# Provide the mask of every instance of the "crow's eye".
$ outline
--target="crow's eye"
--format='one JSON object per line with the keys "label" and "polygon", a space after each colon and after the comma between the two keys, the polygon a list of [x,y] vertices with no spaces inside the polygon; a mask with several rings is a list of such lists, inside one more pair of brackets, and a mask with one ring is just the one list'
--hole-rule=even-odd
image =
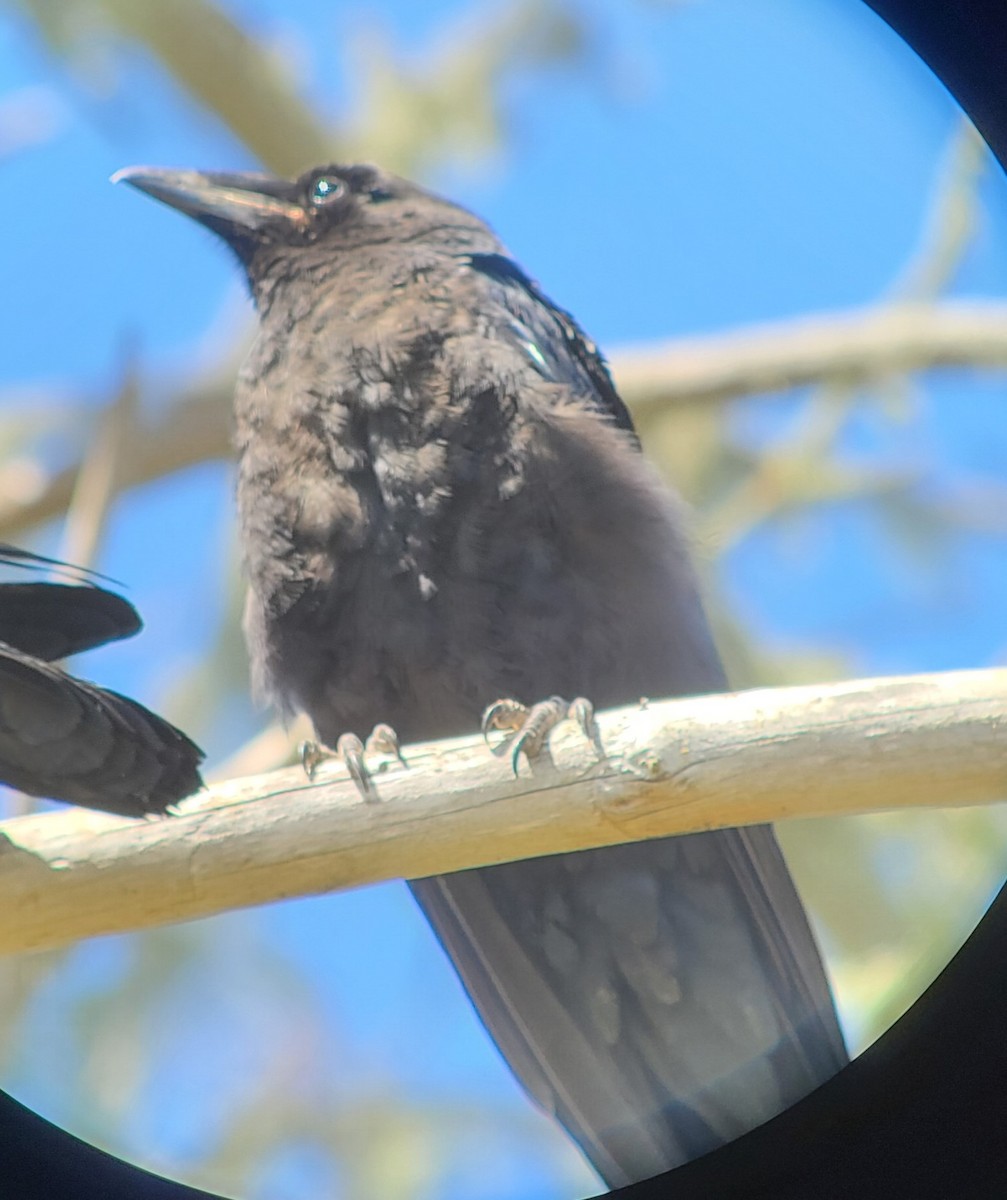
{"label": "crow's eye", "polygon": [[317,206],[324,206],[341,197],[346,192],[346,185],[343,180],[333,175],[325,175],[316,178],[311,187],[310,194],[311,202]]}

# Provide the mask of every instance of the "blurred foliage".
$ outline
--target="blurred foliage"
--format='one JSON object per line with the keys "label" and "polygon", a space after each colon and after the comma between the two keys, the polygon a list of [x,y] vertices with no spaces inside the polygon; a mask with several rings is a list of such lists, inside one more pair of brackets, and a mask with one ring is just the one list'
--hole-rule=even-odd
{"label": "blurred foliage", "polygon": [[333,151],[333,139],[299,94],[295,80],[270,48],[242,29],[217,5],[199,0],[172,0],[171,4],[141,0],[22,0],[23,6],[55,53],[63,57],[81,80],[93,88],[111,88],[109,53],[117,42],[144,48],[190,97],[218,117],[268,165],[279,171],[290,171],[307,162],[324,161]]}
{"label": "blurred foliage", "polygon": [[268,40],[240,27],[221,7],[205,0],[13,0],[31,17],[55,54],[63,58],[83,86],[102,91],[114,86],[115,47],[142,47],[190,98],[220,120],[268,170],[291,175],[318,163],[364,156],[405,173],[417,172],[432,159],[447,155],[480,156],[500,146],[504,130],[498,87],[504,78],[519,71],[584,60],[588,44],[583,16],[574,5],[563,0],[520,0],[492,11],[477,7],[456,27],[443,30],[436,44],[410,64],[404,63],[379,25],[368,21],[346,47],[346,59],[360,91],[353,113],[341,121],[327,119],[307,104],[294,69]]}
{"label": "blurred foliage", "polygon": [[[135,1132],[152,1078],[186,1047],[160,1044],[158,1014],[164,1005],[185,1005],[188,985],[199,972],[222,972],[218,1016],[224,1044],[238,1027],[260,1051],[240,1072],[241,1093],[221,1096],[210,1128],[194,1131],[186,1175],[203,1185],[251,1194],[279,1155],[310,1152],[319,1156],[318,1194],[403,1198],[431,1193],[471,1146],[502,1135],[489,1108],[414,1105],[390,1077],[362,1085],[360,1070],[292,964],[258,944],[235,979],[234,959],[204,927],[189,926],[137,936],[101,978],[67,989],[76,951],[0,962],[0,1068],[11,1074],[23,1063],[36,1010],[55,1008],[65,1028],[65,1118],[99,1142],[107,1129],[122,1129],[119,1151],[134,1135],[156,1155],[156,1139]],[[569,0],[516,0],[489,10],[478,5],[420,52],[402,55],[373,20],[361,23],[344,50],[356,96],[338,116],[320,113],[269,32],[244,28],[221,5],[198,0],[8,0],[37,31],[83,92],[114,90],[120,57],[142,52],[269,169],[291,174],[314,162],[363,154],[407,172],[493,153],[508,143],[503,84],[516,73],[582,69],[598,53],[587,10]],[[650,408],[640,430],[647,450],[698,509],[698,544],[707,569],[718,637],[737,686],[841,677],[852,669],[834,648],[766,646],[719,585],[730,554],[750,538],[820,536],[819,520],[843,505],[866,505],[896,550],[924,570],[938,570],[963,530],[989,519],[978,482],[973,503],[937,503],[926,489],[927,463],[905,463],[896,452],[862,461],[848,451],[848,434],[855,422],[873,421],[879,445],[896,446],[922,403],[911,378],[896,375],[856,391],[834,380],[794,397]],[[833,963],[839,991],[865,1041],[873,1037],[908,1004],[945,961],[978,915],[968,907],[980,880],[997,883],[1005,844],[1004,821],[997,811],[966,811],[790,823],[780,831]],[[88,486],[71,472],[60,495],[69,514],[66,550],[76,559],[97,553],[102,515],[116,493],[178,469],[170,454],[147,469],[115,461],[116,432],[129,417],[141,366],[127,354],[119,388],[96,429],[93,406],[62,395],[4,396],[0,426],[0,502],[43,492],[50,482],[53,437],[91,427]],[[983,155],[976,135],[965,129],[953,148],[915,252],[889,297],[929,299],[947,285],[973,236]],[[238,628],[241,588],[233,555],[231,581],[216,645],[175,687],[168,706],[198,736],[248,683]],[[227,346],[213,369],[182,386],[164,420],[186,428],[198,408],[222,429],[235,347]],[[59,118],[50,98],[0,97],[0,153],[17,153]],[[762,404],[779,405],[789,416],[766,430],[744,418]],[[332,1094],[314,1086],[323,1069],[351,1072],[351,1083]],[[578,1182],[576,1161],[556,1138],[559,1175]],[[283,755],[285,742],[267,739],[262,770]],[[254,941],[254,926],[237,916],[227,926]],[[32,533],[30,505],[22,528],[6,532],[27,541]],[[529,1116],[528,1138],[551,1137]]]}

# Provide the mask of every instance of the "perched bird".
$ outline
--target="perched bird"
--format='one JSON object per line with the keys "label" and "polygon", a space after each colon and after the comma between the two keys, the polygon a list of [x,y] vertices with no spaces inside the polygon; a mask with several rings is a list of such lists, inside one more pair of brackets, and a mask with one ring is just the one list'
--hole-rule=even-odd
{"label": "perched bird", "polygon": [[[54,664],[55,660],[137,633],[142,625],[136,610],[125,599],[90,582],[76,585],[47,582],[0,583],[0,781],[24,792],[129,817],[164,813],[170,805],[202,787],[198,767],[204,755],[184,733],[131,699],[73,677]],[[66,564],[0,543],[0,563],[9,566],[63,568]]]}
{"label": "perched bird", "polygon": [[[455,205],[372,166],[328,166],[289,181],[256,175],[132,168],[116,176],[187,214],[223,238],[243,266],[259,313],[258,333],[235,392],[239,516],[249,588],[245,628],[257,684],[286,710],[305,710],[326,745],[386,722],[406,741],[471,732],[493,701],[586,696],[600,706],[722,689],[726,683],[698,596],[681,506],[644,459],[603,359],[570,315],[551,303],[481,220]],[[835,1073],[847,1061],[827,982],[806,917],[769,827],[668,839],[514,863],[412,882],[411,886],[498,1047],[532,1096],[563,1123],[609,1186],[640,1180],[706,1152],[776,1114]],[[532,708],[531,726],[541,731],[543,709]]]}

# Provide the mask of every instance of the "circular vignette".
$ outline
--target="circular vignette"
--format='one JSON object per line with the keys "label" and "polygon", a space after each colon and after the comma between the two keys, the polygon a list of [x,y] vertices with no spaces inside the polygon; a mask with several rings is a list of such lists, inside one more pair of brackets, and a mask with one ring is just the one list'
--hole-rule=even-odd
{"label": "circular vignette", "polygon": [[[965,946],[912,1010],[860,1059],[815,1094],[765,1126],[697,1162],[614,1194],[633,1200],[657,1197],[695,1198],[845,1196],[855,1188],[861,1195],[932,1197],[987,1195],[1007,1171],[1007,1155],[999,1143],[1000,1082],[1007,1067],[997,1020],[1007,988],[1007,900],[1002,892]],[[931,65],[974,122],[1002,164],[1007,163],[1007,100],[1000,85],[1007,44],[1007,11],[991,0],[962,4],[949,0],[864,0]],[[213,1195],[157,1177],[109,1156],[49,1124],[8,1097],[0,1095],[0,1152],[5,1192],[29,1200],[35,1197],[196,1199]]]}

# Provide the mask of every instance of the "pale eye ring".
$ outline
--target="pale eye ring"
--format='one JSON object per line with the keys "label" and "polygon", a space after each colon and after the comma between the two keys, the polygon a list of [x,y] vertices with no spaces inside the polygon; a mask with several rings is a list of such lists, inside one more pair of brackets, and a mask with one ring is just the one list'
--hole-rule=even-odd
{"label": "pale eye ring", "polygon": [[324,206],[341,197],[346,192],[346,186],[343,180],[333,175],[323,175],[315,179],[310,189],[310,201],[317,206]]}

